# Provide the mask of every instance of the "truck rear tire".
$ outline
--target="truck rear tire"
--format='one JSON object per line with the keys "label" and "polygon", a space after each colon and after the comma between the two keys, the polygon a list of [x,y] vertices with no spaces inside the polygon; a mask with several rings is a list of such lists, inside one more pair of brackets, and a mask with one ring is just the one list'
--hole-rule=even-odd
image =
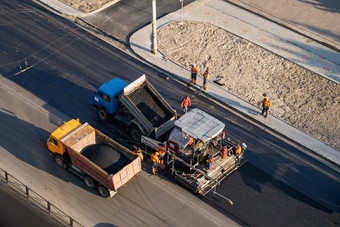
{"label": "truck rear tire", "polygon": [[140,129],[136,126],[134,124],[130,130],[130,134],[132,139],[137,142],[140,142],[141,140],[142,133]]}
{"label": "truck rear tire", "polygon": [[101,120],[106,121],[108,121],[108,115],[107,111],[103,108],[99,108],[97,111],[97,114]]}
{"label": "truck rear tire", "polygon": [[104,186],[100,185],[98,187],[98,191],[101,196],[106,198],[110,196],[109,190]]}
{"label": "truck rear tire", "polygon": [[86,174],[83,178],[83,180],[87,187],[92,188],[92,189],[96,187],[97,185],[97,183],[94,179],[87,175]]}
{"label": "truck rear tire", "polygon": [[67,164],[64,159],[60,156],[59,155],[55,155],[54,157],[55,161],[59,167],[64,168],[62,169],[66,169],[67,168]]}

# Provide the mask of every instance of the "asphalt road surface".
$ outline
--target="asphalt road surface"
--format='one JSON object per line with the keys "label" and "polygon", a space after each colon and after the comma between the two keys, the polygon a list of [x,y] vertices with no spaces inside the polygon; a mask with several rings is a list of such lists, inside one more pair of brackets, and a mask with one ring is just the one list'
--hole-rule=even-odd
{"label": "asphalt road surface", "polygon": [[[162,78],[157,76],[157,72],[132,57],[100,40],[73,24],[48,12],[30,1],[13,0],[0,3],[1,12],[0,25],[1,49],[0,82],[0,165],[79,222],[91,226],[100,226],[108,223],[121,226],[132,225],[217,226],[243,224],[258,226],[296,225],[301,226],[335,226],[340,224],[339,206],[340,202],[339,190],[340,182],[339,174],[301,152],[302,148],[296,147],[273,135],[261,126],[257,127],[247,120],[207,99],[173,80],[166,81]],[[234,205],[230,206],[226,201],[211,194],[204,198],[197,197],[175,184],[168,178],[162,175],[152,176],[148,165],[143,163],[144,171],[139,175],[111,199],[100,198],[96,192],[86,188],[80,179],[71,173],[60,169],[48,155],[45,143],[50,133],[67,120],[71,118],[80,118],[81,123],[87,121],[93,126],[129,148],[134,144],[121,126],[100,122],[91,106],[94,91],[104,82],[114,77],[119,77],[129,83],[145,73],[150,81],[171,105],[179,111],[179,102],[186,94],[190,94],[194,107],[201,108],[225,122],[227,135],[233,140],[244,142],[249,146],[246,153],[248,162],[228,178],[217,188],[217,192],[233,200]]]}
{"label": "asphalt road surface", "polygon": [[[100,11],[101,12],[86,15],[82,19],[103,31],[119,40],[124,43],[128,43],[129,38],[133,32],[150,23],[152,19],[152,8],[151,1],[147,0],[120,0],[115,4]],[[176,11],[181,8],[181,2],[178,0],[157,0],[156,3],[156,12],[157,18],[161,17],[169,13]],[[184,0],[184,6],[194,1],[192,0]]]}

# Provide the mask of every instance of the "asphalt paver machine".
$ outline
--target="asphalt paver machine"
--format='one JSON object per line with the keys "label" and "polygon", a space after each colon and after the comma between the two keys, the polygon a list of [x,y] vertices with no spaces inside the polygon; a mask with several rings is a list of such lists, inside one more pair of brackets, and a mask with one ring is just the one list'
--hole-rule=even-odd
{"label": "asphalt paver machine", "polygon": [[[213,189],[226,177],[241,166],[246,161],[244,158],[244,152],[247,146],[244,143],[240,144],[225,138],[225,131],[224,133],[225,124],[214,117],[197,108],[190,111],[175,121],[174,127],[170,133],[167,141],[163,142],[142,135],[142,143],[146,145],[145,149],[151,148],[155,150],[163,149],[167,153],[166,163],[177,182],[193,192],[198,193],[204,196]],[[166,150],[160,147],[166,144]]]}

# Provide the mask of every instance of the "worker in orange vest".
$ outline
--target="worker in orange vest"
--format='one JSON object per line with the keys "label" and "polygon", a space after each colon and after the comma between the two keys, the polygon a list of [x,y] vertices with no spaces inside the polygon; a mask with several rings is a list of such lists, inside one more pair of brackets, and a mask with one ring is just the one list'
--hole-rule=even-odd
{"label": "worker in orange vest", "polygon": [[189,141],[188,146],[192,146],[194,143],[194,139],[191,137],[189,137]]}
{"label": "worker in orange vest", "polygon": [[166,146],[162,144],[160,144],[160,147],[158,149],[159,156],[160,164],[163,164],[164,160],[165,152],[164,150],[166,149]]}
{"label": "worker in orange vest", "polygon": [[156,169],[159,162],[160,163],[159,157],[158,159],[159,154],[160,153],[156,152],[152,154],[151,154],[150,158],[153,164],[152,165],[152,173],[154,174],[156,173]]}
{"label": "worker in orange vest", "polygon": [[261,116],[262,115],[265,113],[266,114],[265,117],[269,116],[268,115],[269,108],[271,107],[271,101],[267,96],[265,92],[264,95],[263,93],[264,98],[261,103],[263,109],[262,110]]}
{"label": "worker in orange vest", "polygon": [[203,89],[205,90],[209,87],[206,85],[209,78],[208,67],[203,75]]}
{"label": "worker in orange vest", "polygon": [[234,153],[237,158],[239,158],[242,152],[242,149],[239,143],[238,142],[234,150]]}
{"label": "worker in orange vest", "polygon": [[189,95],[185,95],[187,96],[182,100],[181,105],[181,106],[183,109],[184,113],[187,113],[188,107],[189,106],[191,106],[191,101]]}
{"label": "worker in orange vest", "polygon": [[139,148],[135,146],[133,146],[135,150],[134,149],[134,153],[138,155],[143,162],[143,160],[144,157],[143,156],[142,149]]}
{"label": "worker in orange vest", "polygon": [[214,160],[212,155],[210,155],[208,161],[207,159],[208,165],[208,169],[210,169],[214,166],[213,165]]}
{"label": "worker in orange vest", "polygon": [[192,81],[195,85],[196,84],[198,71],[196,65],[194,64],[192,64],[191,71],[191,83]]}

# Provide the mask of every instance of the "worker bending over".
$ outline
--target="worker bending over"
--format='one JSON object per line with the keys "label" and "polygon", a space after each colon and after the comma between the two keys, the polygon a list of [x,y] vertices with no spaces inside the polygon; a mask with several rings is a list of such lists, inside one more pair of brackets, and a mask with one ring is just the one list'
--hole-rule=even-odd
{"label": "worker bending over", "polygon": [[158,152],[154,152],[156,153],[152,153],[150,157],[151,160],[153,164],[152,165],[152,173],[155,174],[156,172],[156,168],[157,170],[158,163],[160,163],[159,156],[158,158],[159,154]]}
{"label": "worker bending over", "polygon": [[134,149],[134,153],[138,155],[143,162],[143,160],[144,157],[143,156],[142,149],[139,148],[135,146],[133,146],[135,150]]}

